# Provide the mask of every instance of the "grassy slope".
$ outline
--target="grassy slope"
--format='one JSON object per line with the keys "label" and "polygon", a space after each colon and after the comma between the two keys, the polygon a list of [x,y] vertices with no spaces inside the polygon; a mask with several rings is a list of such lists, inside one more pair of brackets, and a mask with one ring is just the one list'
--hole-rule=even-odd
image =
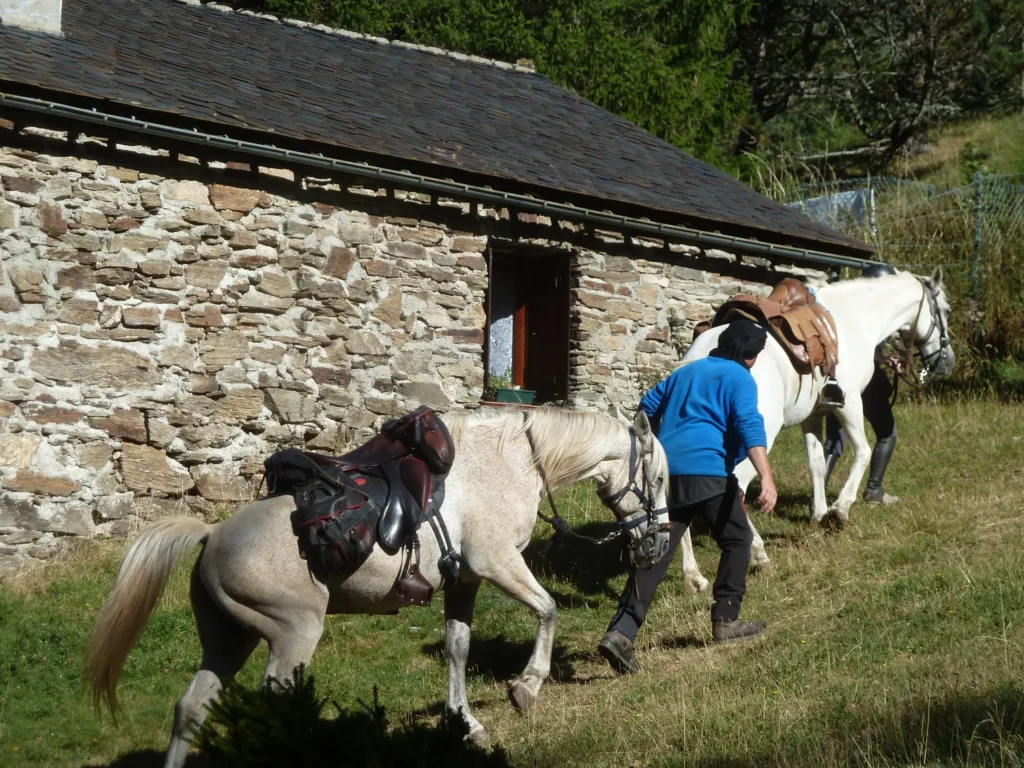
{"label": "grassy slope", "polygon": [[[746,614],[772,622],[770,638],[752,648],[708,648],[707,598],[684,594],[677,568],[673,568],[639,640],[645,673],[629,678],[615,677],[593,651],[612,612],[623,580],[615,553],[559,544],[536,567],[561,606],[553,681],[543,689],[537,712],[521,718],[505,702],[503,680],[524,666],[536,626],[526,609],[488,587],[482,593],[475,630],[470,693],[478,717],[507,748],[516,765],[684,766],[1019,765],[1024,761],[1024,553],[1020,545],[1020,513],[1024,498],[1024,412],[988,402],[961,405],[905,406],[899,415],[901,441],[891,472],[891,490],[906,497],[896,509],[854,507],[852,527],[839,536],[826,536],[807,524],[807,474],[798,432],[787,432],[773,454],[782,483],[784,518],[756,520],[768,540],[775,567],[751,579]],[[121,688],[125,714],[119,728],[94,716],[80,691],[81,649],[115,572],[118,549],[112,544],[86,546],[65,562],[0,588],[0,766],[102,764],[133,750],[165,748],[175,702],[198,664],[199,650],[187,601],[186,569],[181,570],[129,661]],[[333,617],[312,666],[321,692],[349,708],[370,697],[374,683],[394,720],[435,716],[446,693],[446,673],[441,654],[443,623],[439,605],[390,617]],[[594,497],[581,488],[566,495],[564,513],[597,529],[607,518]],[[258,681],[266,651],[260,650],[241,676],[251,686]],[[706,575],[712,575],[717,551],[707,544],[696,553]]]}
{"label": "grassy slope", "polygon": [[976,169],[987,173],[1024,174],[1024,112],[1006,116],[980,119],[934,131],[928,149],[908,159],[896,161],[892,170],[895,174],[946,187],[952,187],[969,182],[971,173]]}

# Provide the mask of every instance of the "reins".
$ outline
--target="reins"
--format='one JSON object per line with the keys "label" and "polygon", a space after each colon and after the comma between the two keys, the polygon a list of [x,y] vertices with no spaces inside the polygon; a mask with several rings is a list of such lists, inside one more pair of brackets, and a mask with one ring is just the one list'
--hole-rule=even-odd
{"label": "reins", "polygon": [[931,325],[923,338],[926,342],[938,326],[940,333],[940,341],[939,348],[929,356],[922,355],[925,374],[933,369],[933,361],[941,357],[949,345],[948,333],[941,312],[936,295],[932,292],[930,284],[922,278],[918,278],[922,288],[922,295],[915,318],[909,329],[905,341],[906,350],[903,371],[893,371],[893,393],[890,399],[890,407],[894,404],[898,395],[899,381],[903,380],[914,389],[922,387],[924,383],[915,369],[914,356],[915,341],[913,335],[919,321],[926,300],[928,301],[931,317]]}
{"label": "reins", "polygon": [[543,484],[544,491],[552,511],[551,516],[545,515],[538,507],[537,516],[553,527],[556,536],[563,535],[582,540],[599,546],[615,541],[628,531],[641,525],[645,522],[652,523],[660,511],[653,509],[653,504],[645,497],[643,489],[637,487],[636,482],[637,469],[641,469],[643,486],[648,487],[646,462],[638,458],[638,437],[634,428],[630,426],[630,477],[626,486],[612,495],[601,498],[603,504],[610,508],[631,491],[637,495],[647,514],[643,516],[637,515],[631,519],[618,521],[614,530],[605,536],[600,538],[592,537],[580,533],[574,529],[567,519],[560,515],[542,464],[539,460],[532,433],[528,425],[526,431],[527,439]]}

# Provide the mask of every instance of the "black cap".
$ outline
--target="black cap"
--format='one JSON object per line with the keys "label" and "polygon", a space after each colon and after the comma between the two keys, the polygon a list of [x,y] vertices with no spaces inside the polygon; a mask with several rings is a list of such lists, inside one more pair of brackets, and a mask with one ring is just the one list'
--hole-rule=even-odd
{"label": "black cap", "polygon": [[883,262],[869,265],[862,269],[862,277],[873,278],[895,275],[897,274],[896,270],[890,265]]}
{"label": "black cap", "polygon": [[763,327],[749,320],[742,319],[731,322],[719,337],[717,349],[712,353],[716,356],[738,361],[755,358],[765,348],[767,333]]}

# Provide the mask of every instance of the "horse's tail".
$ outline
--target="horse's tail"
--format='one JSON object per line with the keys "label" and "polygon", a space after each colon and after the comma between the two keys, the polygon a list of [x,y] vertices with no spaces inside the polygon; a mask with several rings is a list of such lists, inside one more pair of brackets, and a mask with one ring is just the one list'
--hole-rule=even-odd
{"label": "horse's tail", "polygon": [[120,565],[114,589],[102,608],[86,652],[85,684],[91,691],[95,706],[105,703],[113,714],[118,707],[116,687],[128,654],[147,623],[177,562],[209,537],[212,526],[194,518],[172,517],[160,520],[146,527],[126,553]]}

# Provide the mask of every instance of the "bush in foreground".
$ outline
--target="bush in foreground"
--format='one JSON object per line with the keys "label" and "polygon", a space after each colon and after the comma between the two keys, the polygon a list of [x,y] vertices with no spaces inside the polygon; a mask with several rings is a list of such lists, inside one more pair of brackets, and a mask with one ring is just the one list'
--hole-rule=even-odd
{"label": "bush in foreground", "polygon": [[[252,768],[288,765],[331,765],[341,763],[362,768],[383,768],[400,765],[404,768],[449,768],[453,765],[469,768],[502,768],[509,765],[504,751],[498,747],[485,750],[464,740],[469,729],[459,717],[446,715],[435,725],[422,721],[411,721],[392,727],[379,701],[376,686],[372,705],[363,705],[363,711],[347,712],[316,692],[314,678],[300,668],[292,679],[253,691],[235,683],[226,687],[217,701],[211,704],[208,718],[197,730],[194,743],[213,764],[227,768]],[[334,718],[328,715],[328,709],[336,710]]]}

